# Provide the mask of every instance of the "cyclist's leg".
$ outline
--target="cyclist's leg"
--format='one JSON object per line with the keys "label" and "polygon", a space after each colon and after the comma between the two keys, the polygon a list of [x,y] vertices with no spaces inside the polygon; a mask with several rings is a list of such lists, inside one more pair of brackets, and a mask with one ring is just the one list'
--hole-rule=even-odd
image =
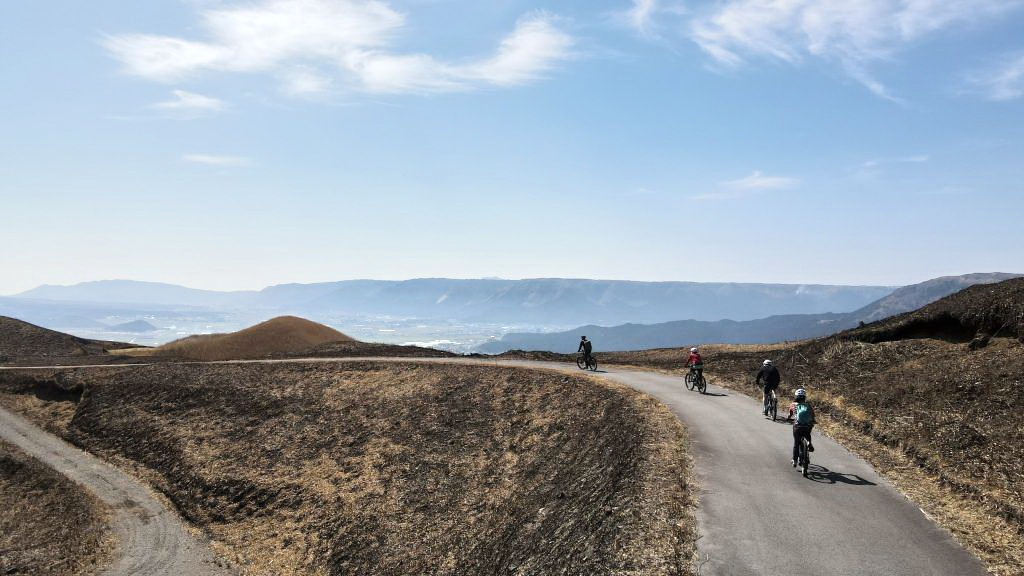
{"label": "cyclist's leg", "polygon": [[794,467],[798,464],[800,445],[801,433],[798,426],[793,426],[793,434],[794,442],[792,452],[792,461]]}
{"label": "cyclist's leg", "polygon": [[805,434],[808,444],[808,451],[813,453],[814,449],[811,437],[811,433],[813,429],[813,425],[807,427]]}

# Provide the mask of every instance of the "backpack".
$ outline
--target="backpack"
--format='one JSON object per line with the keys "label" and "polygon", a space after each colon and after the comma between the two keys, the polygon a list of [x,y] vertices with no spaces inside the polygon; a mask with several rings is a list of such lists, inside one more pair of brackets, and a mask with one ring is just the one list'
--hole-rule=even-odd
{"label": "backpack", "polygon": [[808,404],[804,403],[805,404],[797,404],[795,411],[795,419],[796,425],[805,426],[813,425],[814,421],[813,411]]}

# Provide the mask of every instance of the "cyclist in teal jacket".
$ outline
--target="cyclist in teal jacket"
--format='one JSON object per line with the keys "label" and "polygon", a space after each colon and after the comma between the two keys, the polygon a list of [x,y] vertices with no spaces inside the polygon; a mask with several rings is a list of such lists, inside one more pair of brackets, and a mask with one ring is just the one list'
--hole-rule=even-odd
{"label": "cyclist in teal jacket", "polygon": [[797,467],[797,461],[799,453],[799,446],[801,438],[806,438],[808,442],[808,451],[813,452],[814,448],[811,439],[811,432],[816,421],[814,411],[810,404],[807,402],[806,391],[802,388],[796,390],[795,395],[794,402],[790,405],[789,414],[793,421],[793,434],[794,440],[792,465]]}

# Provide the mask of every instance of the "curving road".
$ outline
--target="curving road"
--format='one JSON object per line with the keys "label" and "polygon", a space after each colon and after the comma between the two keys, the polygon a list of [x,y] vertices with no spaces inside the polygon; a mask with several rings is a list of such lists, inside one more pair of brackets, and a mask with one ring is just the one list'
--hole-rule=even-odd
{"label": "curving road", "polygon": [[187,533],[177,515],[167,509],[137,480],[37,427],[19,416],[0,408],[0,437],[14,444],[95,494],[113,509],[113,528],[120,543],[114,562],[102,572],[102,576],[220,576],[234,573],[219,566],[208,547]]}
{"label": "curving road", "polygon": [[[701,490],[698,509],[700,576],[751,576],[769,574],[793,576],[982,576],[988,573],[979,562],[863,461],[826,437],[816,434],[810,477],[804,478],[789,464],[792,442],[790,426],[760,417],[760,405],[751,398],[709,384],[706,396],[686,390],[680,377],[646,371],[610,368],[596,374],[649,394],[664,402],[689,430],[695,467]],[[462,362],[579,372],[574,366],[549,362],[378,358],[235,361],[229,362],[323,362],[356,361],[420,362]],[[179,570],[144,572],[154,574],[206,574]],[[180,549],[167,551],[167,557],[181,557]],[[157,507],[152,513],[174,515]],[[124,501],[124,497],[113,496],[108,502]],[[185,547],[175,536],[173,547]],[[38,451],[21,447],[38,458]],[[50,436],[37,430],[32,436]],[[114,571],[110,574],[136,574]]]}

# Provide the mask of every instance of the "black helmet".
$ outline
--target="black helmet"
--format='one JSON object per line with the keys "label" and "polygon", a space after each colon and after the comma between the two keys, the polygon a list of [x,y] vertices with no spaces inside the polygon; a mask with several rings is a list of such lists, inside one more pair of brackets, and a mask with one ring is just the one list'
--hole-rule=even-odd
{"label": "black helmet", "polygon": [[585,336],[586,335],[582,336],[581,337],[582,340],[586,340],[588,338]]}

